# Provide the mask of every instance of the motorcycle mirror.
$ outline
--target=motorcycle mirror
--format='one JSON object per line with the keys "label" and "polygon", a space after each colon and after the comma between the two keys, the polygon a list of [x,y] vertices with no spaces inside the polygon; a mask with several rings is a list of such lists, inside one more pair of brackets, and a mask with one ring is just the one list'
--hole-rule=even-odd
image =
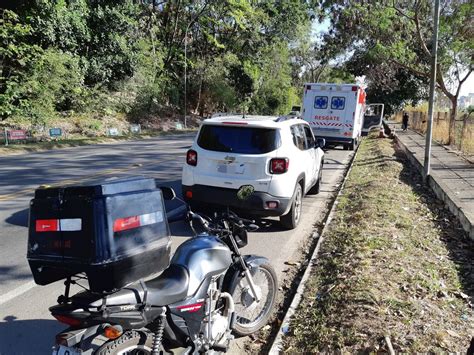
{"label": "motorcycle mirror", "polygon": [[236,228],[233,234],[238,248],[242,248],[246,246],[248,243],[248,235],[247,231],[243,228]]}
{"label": "motorcycle mirror", "polygon": [[253,186],[251,185],[244,185],[240,187],[237,193],[237,196],[239,200],[246,200],[253,194],[255,190]]}
{"label": "motorcycle mirror", "polygon": [[248,230],[251,232],[253,232],[259,229],[259,226],[255,224],[249,224],[248,226]]}
{"label": "motorcycle mirror", "polygon": [[170,187],[160,187],[161,190],[163,195],[164,200],[173,200],[175,197],[176,199],[176,194],[174,190]]}

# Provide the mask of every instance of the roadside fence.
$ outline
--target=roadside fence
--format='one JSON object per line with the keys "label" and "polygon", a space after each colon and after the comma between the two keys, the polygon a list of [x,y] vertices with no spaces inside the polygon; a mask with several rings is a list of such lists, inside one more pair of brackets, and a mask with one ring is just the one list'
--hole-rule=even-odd
{"label": "roadside fence", "polygon": [[[458,115],[454,123],[454,125],[450,126],[450,112],[434,112],[433,119],[433,139],[442,144],[446,144],[449,142],[450,130],[454,130],[453,135],[454,141],[450,144],[465,153],[470,155],[474,154],[474,115],[465,113]],[[428,116],[428,112],[416,111],[406,111],[409,115],[409,128],[413,129],[423,134],[426,134]],[[395,116],[396,122],[401,122],[403,112],[398,112]]]}

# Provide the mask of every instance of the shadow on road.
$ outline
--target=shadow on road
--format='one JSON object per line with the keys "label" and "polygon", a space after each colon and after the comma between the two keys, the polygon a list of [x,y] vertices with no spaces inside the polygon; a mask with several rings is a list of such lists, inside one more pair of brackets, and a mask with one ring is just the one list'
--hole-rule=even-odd
{"label": "shadow on road", "polygon": [[29,208],[13,213],[10,217],[9,216],[6,220],[7,223],[18,226],[23,227],[28,227],[28,218]]}
{"label": "shadow on road", "polygon": [[13,316],[6,316],[0,323],[0,354],[49,354],[53,345],[56,334],[67,327],[58,322],[53,320],[38,319],[28,320],[18,320]]}
{"label": "shadow on road", "polygon": [[[0,266],[0,283],[3,283],[9,280],[24,280],[29,279],[31,278],[31,274],[30,272],[24,273],[16,272],[16,268],[17,270],[19,268],[15,266]],[[0,354],[2,354],[1,351]]]}

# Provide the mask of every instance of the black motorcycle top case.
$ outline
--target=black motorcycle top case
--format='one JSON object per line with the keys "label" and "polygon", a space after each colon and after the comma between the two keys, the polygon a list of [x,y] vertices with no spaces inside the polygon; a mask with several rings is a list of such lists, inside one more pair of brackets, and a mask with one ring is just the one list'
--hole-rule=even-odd
{"label": "black motorcycle top case", "polygon": [[123,179],[90,186],[78,186],[59,188],[38,189],[30,205],[28,249],[27,256],[36,284],[45,285],[79,273],[86,273],[91,291],[98,292],[108,292],[122,287],[129,283],[161,271],[168,267],[170,258],[170,234],[161,190],[156,188],[154,179],[144,178]]}

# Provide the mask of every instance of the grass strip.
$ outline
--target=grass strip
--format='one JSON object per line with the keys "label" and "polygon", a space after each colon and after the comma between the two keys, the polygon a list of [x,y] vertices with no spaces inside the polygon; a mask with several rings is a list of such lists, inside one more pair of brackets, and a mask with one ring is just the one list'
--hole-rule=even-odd
{"label": "grass strip", "polygon": [[334,217],[326,232],[314,273],[308,281],[304,298],[293,318],[289,332],[284,340],[286,353],[337,352],[388,352],[390,345],[395,352],[465,352],[474,334],[474,314],[473,310],[474,290],[474,245],[457,221],[422,183],[419,176],[391,140],[370,137],[362,142],[358,155],[337,206]]}

